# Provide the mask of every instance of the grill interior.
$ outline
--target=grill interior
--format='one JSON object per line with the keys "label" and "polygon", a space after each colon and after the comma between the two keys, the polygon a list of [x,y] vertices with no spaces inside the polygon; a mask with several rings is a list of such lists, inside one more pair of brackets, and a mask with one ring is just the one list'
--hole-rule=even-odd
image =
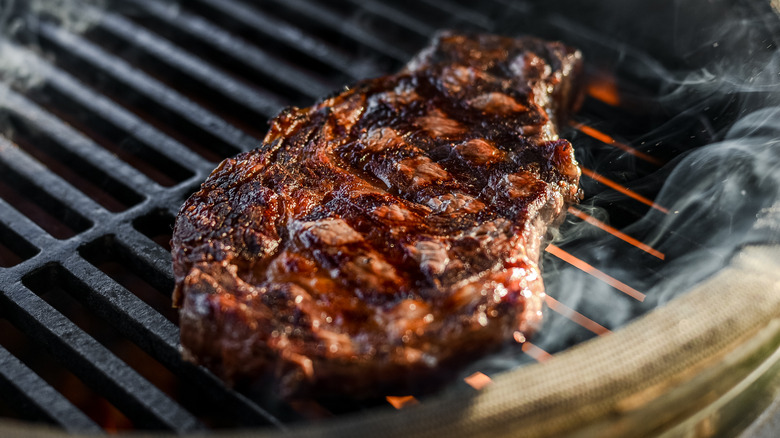
{"label": "grill interior", "polygon": [[[735,100],[721,100],[682,114],[656,98],[664,92],[664,78],[650,74],[649,52],[657,64],[689,69],[706,54],[679,59],[658,49],[665,43],[645,37],[642,51],[615,40],[626,31],[619,22],[604,26],[598,6],[584,11],[563,1],[548,5],[498,0],[476,3],[463,0],[383,1],[245,0],[195,0],[177,3],[158,0],[111,1],[105,10],[76,2],[85,14],[97,17],[84,33],[47,11],[15,10],[25,30],[5,33],[2,53],[40,75],[41,84],[28,89],[6,72],[0,87],[0,293],[0,416],[46,423],[76,432],[152,429],[184,433],[206,429],[287,425],[390,404],[399,407],[426,399],[422,394],[391,394],[386,399],[362,401],[328,400],[282,404],[269,393],[230,390],[205,370],[183,362],[178,353],[177,314],[171,308],[172,276],[168,241],[178,207],[222,159],[257,146],[266,131],[266,120],[287,105],[304,105],[355,80],[397,70],[442,27],[562,39],[583,49],[588,60],[585,106],[561,135],[573,141],[583,168],[584,204],[571,208],[560,234],[577,235],[550,246],[544,261],[549,298],[545,326],[538,336],[474,365],[451,387],[465,391],[481,387],[510,360],[513,366],[540,361],[579,342],[611,332],[627,321],[604,311],[605,299],[634,317],[646,312],[646,291],[662,278],[663,266],[686,252],[679,248],[653,248],[641,231],[620,232],[638,221],[659,223],[670,211],[653,201],[676,157],[718,139],[720,129],[736,117]],[[590,299],[566,294],[571,281],[584,286],[609,284],[608,295]],[[769,11],[769,5],[742,5],[740,11],[760,17]],[[688,245],[703,245],[693,237],[679,236]],[[771,22],[763,28],[770,37],[778,25]],[[610,244],[594,251],[593,242]],[[621,267],[608,262],[623,259]]]}

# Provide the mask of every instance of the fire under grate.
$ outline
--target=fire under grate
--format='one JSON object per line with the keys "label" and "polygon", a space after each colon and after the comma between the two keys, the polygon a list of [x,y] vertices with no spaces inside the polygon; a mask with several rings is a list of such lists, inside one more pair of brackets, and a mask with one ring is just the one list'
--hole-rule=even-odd
{"label": "fire under grate", "polygon": [[[426,399],[418,394],[395,395],[363,403],[331,399],[285,405],[270,395],[229,390],[209,372],[182,361],[178,349],[177,315],[170,307],[173,280],[168,242],[178,207],[222,159],[257,146],[266,130],[265,121],[287,105],[304,105],[355,80],[397,70],[440,28],[532,34],[568,41],[589,55],[586,104],[561,135],[574,143],[582,167],[585,202],[571,208],[560,234],[578,236],[550,244],[544,262],[548,292],[546,322],[537,339],[516,339],[518,345],[490,360],[476,363],[454,387],[480,389],[510,359],[513,366],[545,360],[572,345],[605,334],[647,311],[648,290],[663,278],[664,265],[684,252],[650,246],[647,235],[625,231],[638,222],[661,223],[672,211],[654,200],[663,184],[664,166],[684,153],[717,140],[720,127],[711,121],[734,119],[732,101],[679,116],[654,101],[663,81],[637,73],[646,60],[569,17],[529,3],[492,0],[480,5],[463,0],[427,0],[415,2],[276,0],[260,3],[237,0],[196,0],[178,3],[153,0],[132,0],[101,9],[80,5],[94,19],[86,31],[47,14],[18,10],[30,28],[3,39],[3,51],[40,77],[40,84],[26,88],[8,72],[0,84],[0,298],[0,416],[52,424],[72,432],[148,429],[186,433],[210,429],[267,426],[283,429],[289,424],[390,404],[399,408]],[[566,292],[572,281],[586,290],[591,283],[608,292],[596,301]],[[603,311],[604,297],[630,314],[617,320]],[[593,242],[609,242],[609,257],[592,250]],[[690,246],[703,246],[695,237],[679,236]],[[565,331],[566,337],[551,338],[549,331]],[[626,266],[609,264],[619,258]]]}

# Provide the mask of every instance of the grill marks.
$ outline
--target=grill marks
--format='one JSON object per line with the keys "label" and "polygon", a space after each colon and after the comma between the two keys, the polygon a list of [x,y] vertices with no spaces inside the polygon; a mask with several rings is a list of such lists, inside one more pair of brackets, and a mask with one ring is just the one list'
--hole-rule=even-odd
{"label": "grill marks", "polygon": [[[519,171],[515,161],[522,162],[525,144],[518,138],[522,131],[516,131],[518,112],[522,112],[522,124],[548,120],[544,113],[527,116],[526,106],[520,105],[514,99],[503,92],[493,91],[479,96],[490,96],[485,101],[496,101],[500,117],[508,120],[489,133],[489,138],[474,137],[462,124],[448,115],[443,108],[456,112],[463,118],[464,108],[451,107],[452,101],[441,97],[439,89],[432,88],[423,96],[418,96],[415,85],[401,81],[394,90],[370,95],[358,129],[362,126],[372,126],[375,120],[389,119],[402,120],[399,126],[372,127],[362,133],[355,142],[342,145],[336,152],[344,156],[349,166],[365,172],[368,177],[396,190],[402,196],[411,201],[426,204],[438,211],[454,214],[458,212],[477,213],[485,204],[475,199],[483,188],[500,182],[491,180],[493,171],[499,173]],[[473,72],[451,71],[447,67],[443,73],[445,84],[473,80]],[[444,88],[445,95],[458,97],[462,92],[462,85]],[[479,106],[473,116],[474,120],[485,117],[485,108]],[[456,193],[444,199],[438,199],[435,193]],[[497,148],[496,143],[513,152],[509,154]],[[526,144],[533,153],[537,153],[538,146]],[[403,138],[398,132],[409,132]],[[427,101],[428,106],[418,104]],[[548,140],[540,135],[539,140]]]}
{"label": "grill marks", "polygon": [[[209,103],[192,86],[175,92],[164,81],[181,68],[181,62],[157,79],[110,52],[113,43],[122,43],[124,36],[105,32],[82,38],[44,22],[39,31],[47,59],[54,59],[47,74],[51,89],[61,94],[55,102],[45,102],[32,93],[27,97],[48,115],[67,119],[70,111],[77,110],[70,122],[96,144],[82,151],[100,150],[99,145],[122,158],[95,164],[112,178],[114,169],[136,168],[142,177],[118,192],[133,192],[134,200],[100,202],[77,193],[81,190],[95,196],[95,183],[68,183],[8,141],[0,145],[0,272],[3,306],[30,299],[19,281],[21,275],[50,261],[73,257],[80,235],[93,242],[110,233],[131,246],[129,258],[141,260],[170,283],[172,276],[165,249],[170,233],[170,213],[192,188],[191,181],[199,180],[219,159],[256,146],[261,117],[253,110],[252,117],[206,109]],[[424,26],[434,8],[444,12],[438,16],[448,24],[459,17],[483,27],[493,25],[482,16],[469,14],[473,3],[455,0],[464,7],[452,9],[450,1],[397,2],[385,7],[397,10],[385,18],[395,22],[389,31],[368,27],[356,17],[346,1],[326,7],[307,0],[271,1],[259,6],[235,0],[195,0],[182,3],[181,8],[194,14],[183,22],[169,21],[175,29],[165,34],[161,26],[168,17],[136,20],[136,24],[158,34],[150,45],[165,38],[178,45],[203,38],[209,29],[221,35],[214,45],[247,41],[254,60],[220,59],[215,64],[227,70],[237,69],[236,78],[248,77],[251,72],[262,70],[257,61],[275,56],[302,70],[321,72],[326,85],[335,88],[348,81],[343,78],[362,78],[397,69],[423,37],[414,35],[409,46],[397,47],[393,41],[406,40],[404,18],[419,16]],[[204,387],[212,406],[223,406],[242,425],[279,423],[254,403],[225,389],[213,377],[175,362],[176,352],[169,332],[147,335],[135,328],[129,331],[163,364]],[[39,405],[41,416],[72,431],[95,431],[97,426],[71,405],[54,401],[58,394],[32,371],[0,350],[1,382],[25,382],[18,406],[28,403]],[[425,151],[432,160],[448,169],[461,159],[489,166],[506,159],[499,140],[473,139],[456,148],[459,156],[442,157],[436,149]],[[420,211],[412,205],[379,203],[382,183],[367,176],[366,194],[353,200],[374,206],[367,215],[381,221],[408,221]],[[78,274],[90,272],[84,285],[85,297],[105,289],[105,283],[121,288],[112,279],[86,262],[68,267]],[[37,340],[51,341],[51,331],[35,329],[40,319],[46,324],[56,320],[56,311],[34,312],[29,307],[22,328]],[[434,276],[444,263],[438,245],[425,243],[410,249],[418,263],[423,263]],[[449,199],[432,197],[425,206],[446,215],[454,207],[471,209],[468,199],[459,196]],[[284,103],[315,93],[317,89],[291,80],[288,89],[277,95]],[[118,131],[90,132],[88,124],[78,125],[81,117],[93,118],[97,124],[107,121]],[[123,132],[133,136],[141,143],[111,150]],[[126,314],[118,309],[108,317],[127,330]],[[157,312],[142,306],[133,317],[140,321]],[[495,16],[503,16],[508,7],[515,11],[526,10],[515,4],[497,7]],[[597,147],[579,140],[580,151]],[[51,147],[71,151],[56,139]],[[594,114],[596,105],[588,100],[585,109]],[[193,54],[207,58],[213,50],[208,49]],[[59,160],[38,158],[55,168]],[[116,227],[131,221],[138,232],[127,227]],[[376,11],[363,11],[360,16],[376,16]],[[285,82],[266,70],[272,81]],[[182,163],[182,170],[174,169],[173,162]],[[251,49],[253,44],[271,57]],[[127,197],[119,193],[103,199]],[[138,0],[139,4],[152,4],[151,0]],[[155,282],[157,292],[166,290]],[[61,336],[54,345],[64,344]],[[485,102],[495,101],[486,95]]]}
{"label": "grill marks", "polygon": [[[370,94],[364,110],[359,113],[361,121],[356,125],[347,124],[347,128],[361,133],[354,142],[348,142],[335,149],[334,155],[343,159],[342,167],[359,170],[362,177],[372,184],[363,190],[354,190],[355,179],[353,173],[343,173],[345,192],[336,194],[333,199],[349,198],[353,206],[363,206],[370,214],[360,215],[351,210],[339,209],[333,210],[369,236],[369,240],[392,264],[415,270],[414,261],[425,271],[432,285],[444,280],[448,284],[457,277],[445,274],[450,249],[453,257],[465,254],[457,244],[454,248],[436,241],[413,242],[403,248],[388,248],[386,242],[401,239],[402,235],[379,232],[388,223],[404,224],[399,230],[408,233],[424,233],[428,226],[435,235],[443,224],[452,225],[447,218],[462,217],[461,224],[469,223],[487,206],[479,197],[505,204],[509,215],[524,208],[513,203],[514,198],[533,198],[531,191],[525,188],[524,180],[538,178],[527,172],[511,175],[504,181],[501,175],[509,169],[519,170],[509,155],[493,146],[491,140],[474,137],[458,122],[436,106],[442,102],[433,88],[426,97],[419,96],[412,85],[402,81],[391,91]],[[504,93],[493,92],[491,97],[501,102],[510,101],[516,106],[502,109],[503,117],[512,117],[512,112],[526,110]],[[517,142],[518,132],[503,132],[499,129],[491,134],[496,138],[509,139],[503,146],[509,150]],[[400,120],[400,126],[362,128],[374,119]],[[388,200],[387,191],[409,202],[403,205]],[[536,194],[540,196],[548,189],[541,181]],[[463,268],[454,264],[448,267],[450,273]],[[358,87],[355,94],[362,101],[364,96]],[[429,107],[415,106],[421,101],[429,102]],[[339,106],[364,107],[341,102]],[[375,266],[378,273],[386,271]],[[407,115],[416,111],[417,117]],[[406,136],[399,133],[411,130]],[[524,187],[520,193],[516,187]]]}
{"label": "grill marks", "polygon": [[[420,383],[420,377],[447,371],[447,365],[501,343],[514,330],[531,331],[540,314],[542,284],[536,266],[541,229],[564,205],[577,199],[579,174],[566,141],[558,141],[547,113],[529,102],[530,84],[549,80],[537,72],[515,74],[504,69],[528,51],[549,50],[560,73],[549,84],[551,90],[572,78],[580,54],[562,45],[535,40],[479,36],[467,37],[444,33],[400,74],[362,82],[344,92],[304,109],[291,108],[275,119],[261,149],[224,161],[182,208],[174,233],[173,248],[177,285],[175,301],[182,306],[182,343],[185,355],[231,381],[254,380],[273,370],[283,395],[334,390],[346,394],[372,394],[379,388]],[[464,158],[474,147],[496,151],[479,165]],[[537,126],[540,133],[521,138],[529,125]],[[568,109],[555,103],[548,110],[556,114]],[[257,239],[247,240],[246,233],[257,233]],[[258,195],[244,200],[244,191]],[[503,154],[493,145],[500,141]]]}

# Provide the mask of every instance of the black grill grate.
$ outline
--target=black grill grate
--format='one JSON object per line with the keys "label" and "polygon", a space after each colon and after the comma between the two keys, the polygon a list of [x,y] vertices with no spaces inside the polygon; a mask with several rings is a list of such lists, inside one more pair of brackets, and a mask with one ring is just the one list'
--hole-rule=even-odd
{"label": "black grill grate", "polygon": [[[285,422],[354,409],[353,405],[285,406],[269,397],[251,397],[226,388],[209,373],[182,361],[179,355],[177,317],[170,309],[172,278],[168,241],[177,209],[221,159],[257,146],[265,131],[265,121],[285,105],[303,105],[354,80],[396,70],[441,27],[534,34],[567,39],[596,53],[594,65],[608,65],[623,54],[601,44],[591,28],[578,29],[571,20],[526,2],[491,0],[479,6],[466,0],[364,1],[273,0],[261,3],[237,0],[196,0],[177,3],[153,0],[118,2],[104,12],[84,7],[102,18],[83,35],[44,15],[33,21],[32,38],[11,38],[4,43],[45,79],[42,85],[25,91],[7,79],[0,83],[4,136],[0,141],[0,319],[5,328],[0,335],[0,414],[55,424],[69,431],[89,432],[117,428],[161,429],[184,433],[210,428],[269,425],[284,429]],[[586,124],[564,133],[575,140],[583,166],[595,171],[582,179],[586,194],[600,194],[589,202],[609,209],[614,227],[621,228],[645,216],[652,208],[635,195],[653,199],[660,181],[644,179],[658,170],[656,160],[669,160],[684,150],[710,141],[715,131],[698,114],[676,122],[673,140],[697,132],[684,148],[668,140],[659,146],[632,141],[668,119],[640,101],[658,85],[629,70],[616,72],[636,88],[619,81],[617,86],[645,109],[628,117],[633,105],[617,108],[590,95],[577,122]],[[641,289],[646,285],[621,283],[620,269],[599,266],[599,261],[571,244],[544,261],[553,272],[572,262],[577,281],[614,281],[616,300],[629,300],[622,286]],[[586,301],[574,310],[551,298],[550,325],[569,324],[572,336],[550,352],[611,330],[610,321],[592,321],[598,313]],[[664,260],[616,234],[615,244],[638,260],[649,285]],[[91,408],[45,365],[50,359],[105,403]],[[639,153],[625,154],[611,140],[586,129],[591,125],[639,148]],[[590,236],[611,230],[574,209],[571,221],[591,220]],[[524,361],[543,360],[546,352],[526,342]],[[45,357],[31,352],[27,344],[45,347]],[[634,191],[615,190],[600,175]],[[588,73],[594,81],[603,73],[595,67]],[[561,284],[549,283],[551,297]],[[652,150],[651,160],[641,158]]]}

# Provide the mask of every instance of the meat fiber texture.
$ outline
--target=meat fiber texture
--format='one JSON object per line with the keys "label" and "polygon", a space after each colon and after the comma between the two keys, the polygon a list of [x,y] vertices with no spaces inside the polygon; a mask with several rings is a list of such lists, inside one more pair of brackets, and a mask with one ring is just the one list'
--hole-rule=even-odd
{"label": "meat fiber texture", "polygon": [[205,366],[233,385],[271,381],[284,398],[332,394],[362,397],[420,390],[470,360],[507,343],[518,332],[528,337],[541,321],[544,290],[538,261],[548,226],[580,197],[580,171],[569,142],[559,138],[555,126],[578,101],[576,79],[581,68],[581,53],[558,42],[443,32],[398,74],[363,81],[307,108],[287,108],[270,122],[270,129],[260,148],[223,161],[181,208],[172,239],[175,280],[174,304],[180,307],[181,342],[185,359]]}

